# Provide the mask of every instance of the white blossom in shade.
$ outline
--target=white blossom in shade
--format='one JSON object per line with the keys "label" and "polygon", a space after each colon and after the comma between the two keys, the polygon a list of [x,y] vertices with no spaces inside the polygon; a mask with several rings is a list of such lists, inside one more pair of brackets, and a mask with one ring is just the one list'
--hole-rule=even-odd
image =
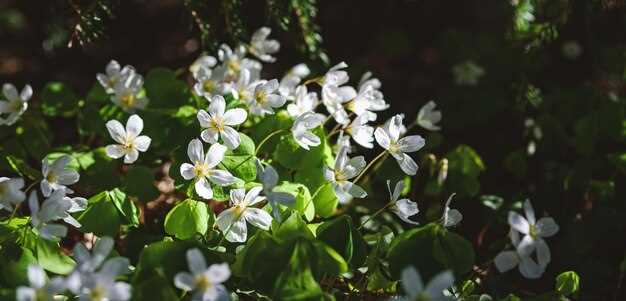
{"label": "white blossom in shade", "polygon": [[50,222],[65,219],[69,220],[71,224],[81,226],[68,212],[72,204],[63,201],[62,197],[57,197],[56,195],[64,192],[58,190],[53,193],[51,198],[45,200],[40,208],[36,192],[31,192],[28,202],[31,213],[30,223],[38,232],[41,237],[48,240],[57,240],[67,235],[67,229],[64,225],[50,223]]}
{"label": "white blossom in shade", "polygon": [[286,102],[286,98],[278,93],[278,85],[279,87],[278,80],[274,79],[266,82],[260,82],[255,86],[254,93],[252,99],[249,104],[250,113],[256,115],[263,116],[266,114],[273,114],[275,109],[283,106]]}
{"label": "white blossom in shade", "polygon": [[418,204],[406,198],[400,200],[399,198],[404,188],[404,184],[402,180],[398,181],[392,191],[390,186],[390,182],[391,181],[387,180],[387,187],[390,194],[390,202],[394,204],[390,208],[393,213],[395,214],[403,221],[410,224],[419,225],[419,223],[410,219],[411,216],[415,216],[419,213]]}
{"label": "white blossom in shade", "polygon": [[143,96],[141,93],[143,89],[143,83],[144,81],[142,76],[133,72],[123,80],[120,80],[115,86],[112,98],[112,102],[128,113],[132,113],[138,109],[145,109],[149,101],[147,97]]}
{"label": "white blossom in shade", "polygon": [[280,82],[279,87],[279,93],[288,99],[293,100],[296,88],[301,82],[303,78],[309,76],[310,70],[306,64],[302,63],[291,68],[283,77]]}
{"label": "white blossom in shade", "polygon": [[202,143],[199,139],[192,139],[188,145],[187,153],[192,164],[184,163],[180,166],[180,170],[182,177],[186,180],[195,179],[194,187],[199,196],[205,199],[211,199],[213,196],[213,191],[209,182],[221,186],[228,186],[239,180],[228,171],[216,169],[216,167],[223,159],[228,148],[218,143],[212,144],[205,155]]}
{"label": "white blossom in shade", "polygon": [[225,91],[232,94],[234,98],[245,104],[249,104],[253,102],[255,89],[259,82],[251,80],[250,73],[247,69],[241,70],[241,71],[237,80],[226,84]]}
{"label": "white blossom in shade", "polygon": [[224,145],[230,149],[236,149],[240,144],[241,140],[240,135],[232,126],[236,126],[242,124],[247,118],[247,112],[243,109],[237,108],[226,110],[226,103],[224,98],[220,95],[215,95],[212,98],[208,108],[208,112],[204,110],[198,110],[197,117],[201,127],[204,129],[201,133],[201,137],[205,142],[213,144],[218,142],[218,138],[222,138]]}
{"label": "white blossom in shade", "polygon": [[[2,88],[2,92],[5,100],[0,100],[0,125],[13,125],[28,108],[28,102],[33,95],[33,91],[30,85],[26,85],[19,94],[15,86],[9,83],[5,83]],[[6,114],[6,117],[1,117]]]}
{"label": "white blossom in shade", "polygon": [[344,86],[340,87],[332,85],[326,85],[322,87],[322,101],[326,108],[328,112],[332,115],[336,122],[343,125],[347,125],[350,121],[349,116],[347,112],[344,107],[344,104],[349,102],[354,99],[357,95],[356,90],[352,87],[348,86]]}
{"label": "white blossom in shade", "polygon": [[308,92],[306,86],[302,85],[296,88],[295,93],[295,98],[293,103],[288,104],[287,109],[289,115],[295,118],[307,112],[313,112],[319,103],[317,93],[313,92]]}
{"label": "white blossom in shade", "polygon": [[452,271],[444,271],[434,276],[426,286],[425,286],[421,277],[417,270],[412,265],[403,269],[401,277],[401,281],[402,287],[406,295],[405,297],[393,300],[404,300],[408,301],[413,300],[444,301],[450,300],[451,301],[456,299],[452,297],[443,295],[443,291],[454,285],[454,277]]}
{"label": "white blossom in shade", "polygon": [[525,217],[522,216],[516,212],[510,211],[508,217],[508,221],[511,228],[523,234],[523,237],[517,246],[518,253],[523,256],[528,256],[536,249],[538,261],[541,265],[546,264],[550,261],[550,251],[548,246],[544,239],[545,238],[553,236],[559,231],[559,227],[556,223],[553,218],[547,217],[543,217],[537,221],[535,217],[535,212],[529,200],[526,200],[523,205]]}
{"label": "white blossom in shade", "polygon": [[144,127],[143,120],[137,115],[131,115],[127,121],[125,129],[119,121],[115,120],[111,120],[106,123],[106,126],[109,133],[113,140],[120,144],[106,145],[106,150],[107,156],[116,159],[124,157],[124,163],[131,164],[137,160],[140,152],[146,152],[149,147],[151,142],[151,138],[145,135],[140,135]]}
{"label": "white blossom in shade", "polygon": [[461,213],[461,212],[456,209],[451,209],[450,207],[450,203],[455,195],[453,192],[446,201],[442,217],[441,222],[444,227],[453,227],[457,225],[461,221],[463,217]]}
{"label": "white blossom in shade", "polygon": [[225,69],[217,69],[213,70],[209,68],[205,67],[200,67],[193,75],[196,82],[193,87],[194,91],[198,96],[202,96],[208,99],[214,95],[223,94],[228,91],[227,86],[222,80],[224,76],[223,71]]}
{"label": "white blossom in shade", "polygon": [[105,70],[105,74],[99,73],[95,76],[107,93],[111,94],[115,92],[115,88],[118,83],[123,81],[135,73],[135,68],[129,65],[127,65],[122,68],[120,64],[116,60],[111,60],[107,65]]}
{"label": "white blossom in shade", "polygon": [[72,158],[68,155],[63,155],[51,163],[45,157],[42,161],[42,170],[43,178],[40,183],[40,187],[43,194],[46,197],[50,196],[53,191],[58,190],[63,190],[68,193],[72,193],[73,191],[66,187],[79,181],[80,176],[78,172],[72,169],[67,166],[70,162]]}
{"label": "white blossom in shade", "polygon": [[222,44],[218,52],[218,58],[223,64],[222,66],[218,66],[218,68],[224,68],[224,80],[228,82],[235,81],[239,75],[241,71],[245,69],[249,71],[252,79],[258,79],[262,68],[262,65],[257,61],[245,58],[246,50],[245,46],[241,45],[235,48],[235,50],[231,49],[228,45]]}
{"label": "white blossom in shade", "polygon": [[336,196],[341,204],[345,204],[349,202],[354,198],[363,198],[367,196],[367,194],[365,190],[356,184],[350,181],[361,173],[366,165],[365,160],[363,156],[358,156],[350,159],[347,155],[348,149],[344,147],[340,149],[335,161],[334,168],[324,167],[324,175],[326,179],[332,183]]}
{"label": "white blossom in shade", "polygon": [[442,117],[441,111],[435,110],[436,104],[434,101],[430,101],[423,106],[422,106],[418,113],[416,121],[419,126],[428,130],[433,131],[438,131],[442,128],[436,124],[441,121]]}
{"label": "white blossom in shade", "polygon": [[[529,256],[520,254],[516,249],[515,250],[506,250],[499,253],[494,260],[494,264],[500,273],[504,273],[512,269],[517,266],[523,277],[530,279],[537,279],[541,277],[545,270],[547,263],[541,264],[538,263]],[[510,236],[513,246],[516,248],[519,244],[519,234],[515,230],[511,229]]]}
{"label": "white blossom in shade", "polygon": [[583,51],[583,49],[581,45],[577,41],[573,41],[571,40],[564,43],[563,42],[562,49],[562,54],[563,54],[565,58],[572,60],[576,59],[580,57]]}
{"label": "white blossom in shade", "polygon": [[233,242],[245,242],[247,239],[247,226],[246,222],[263,230],[269,230],[272,220],[271,214],[261,209],[250,207],[266,199],[258,194],[262,191],[262,187],[257,186],[252,188],[246,193],[245,189],[230,189],[230,204],[232,207],[221,212],[217,218],[216,223],[228,241]]}
{"label": "white blossom in shade", "polygon": [[342,130],[341,130],[338,135],[337,140],[335,145],[333,145],[333,151],[334,153],[338,153],[341,148],[345,146],[348,151],[349,154],[353,151],[352,146],[350,140],[350,136],[348,135],[344,135],[344,131]]}
{"label": "white blossom in shade", "polygon": [[64,282],[61,277],[54,277],[48,281],[45,271],[38,265],[32,264],[27,267],[27,275],[29,286],[21,286],[16,289],[16,301],[50,301],[57,300],[56,296],[65,290]]}
{"label": "white blossom in shade", "polygon": [[212,69],[217,65],[217,60],[215,57],[208,55],[204,54],[199,57],[189,66],[189,70],[195,78],[195,74],[200,71],[199,70],[203,68]]}
{"label": "white blossom in shade", "polygon": [[275,219],[280,222],[281,220],[279,205],[289,206],[295,204],[295,197],[289,193],[281,192],[274,192],[273,189],[278,183],[279,178],[278,174],[274,168],[270,165],[268,165],[265,168],[260,160],[256,160],[257,176],[261,182],[263,189],[263,193],[266,197],[268,202],[272,208],[272,213]]}
{"label": "white blossom in shade", "polygon": [[348,73],[344,69],[349,66],[344,62],[340,62],[340,63],[330,68],[325,75],[321,78],[320,83],[321,86],[340,86],[348,82],[349,78]]}
{"label": "white blossom in shade", "polygon": [[297,117],[293,124],[291,129],[292,135],[294,139],[298,145],[307,150],[311,147],[316,146],[321,144],[320,138],[310,131],[316,128],[321,125],[325,119],[324,115],[316,113],[311,112],[307,112]]}
{"label": "white blossom in shade", "polygon": [[280,48],[280,44],[277,40],[273,40],[267,39],[271,32],[271,29],[267,27],[261,27],[253,34],[249,48],[249,52],[260,60],[264,62],[275,62],[276,58],[271,55],[277,53]]}
{"label": "white blossom in shade", "polygon": [[452,70],[455,80],[456,85],[472,86],[477,85],[481,77],[485,75],[485,70],[481,66],[470,60],[465,62],[455,65]]}
{"label": "white blossom in shade", "polygon": [[131,295],[131,287],[128,283],[116,281],[116,277],[129,272],[129,259],[121,257],[115,257],[105,261],[97,272],[89,273],[80,273],[74,278],[68,278],[68,281],[76,281],[76,283],[66,283],[68,289],[78,296],[80,301],[125,301],[130,299]]}
{"label": "white blossom in shade", "polygon": [[25,193],[21,190],[24,186],[24,180],[21,178],[14,178],[0,177],[0,209],[4,209],[8,211],[12,211],[14,206],[24,201],[26,197]]}
{"label": "white blossom in shade", "polygon": [[415,175],[417,171],[418,167],[414,160],[408,155],[405,153],[415,152],[422,148],[425,144],[425,140],[421,136],[417,135],[407,136],[400,139],[400,132],[402,125],[402,121],[403,117],[400,115],[396,115],[383,127],[379,127],[374,131],[375,138],[378,144],[389,152],[396,160],[404,172],[408,175]]}
{"label": "white blossom in shade", "polygon": [[226,295],[227,291],[223,284],[230,278],[231,272],[227,263],[217,264],[213,264],[207,268],[206,262],[200,250],[196,248],[186,251],[186,257],[190,273],[186,272],[178,272],[174,278],[174,283],[176,287],[185,291],[194,291],[191,300],[196,301],[215,301]]}
{"label": "white blossom in shade", "polygon": [[374,128],[367,124],[369,120],[367,115],[358,116],[344,129],[346,133],[348,133],[353,140],[360,145],[367,148],[373,148],[374,134]]}
{"label": "white blossom in shade", "polygon": [[100,267],[112,250],[114,245],[114,240],[110,237],[105,236],[98,239],[90,252],[82,243],[76,244],[73,250],[73,256],[77,263],[75,272],[82,273],[95,272]]}

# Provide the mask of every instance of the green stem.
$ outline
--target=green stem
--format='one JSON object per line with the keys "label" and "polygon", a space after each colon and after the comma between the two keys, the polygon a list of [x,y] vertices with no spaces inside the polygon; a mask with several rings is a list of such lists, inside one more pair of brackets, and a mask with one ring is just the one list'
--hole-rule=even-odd
{"label": "green stem", "polygon": [[359,230],[366,224],[371,220],[380,214],[386,209],[393,204],[395,203],[393,202],[389,202],[383,207],[367,218],[357,229],[358,230]]}
{"label": "green stem", "polygon": [[257,154],[262,147],[269,139],[278,134],[287,130],[281,129],[276,131],[275,131],[271,133],[262,140],[257,147],[255,151],[255,155]]}
{"label": "green stem", "polygon": [[382,152],[379,155],[373,159],[356,178],[353,182],[353,183],[357,183],[361,178],[368,170],[371,166],[386,154],[389,152],[386,150]]}

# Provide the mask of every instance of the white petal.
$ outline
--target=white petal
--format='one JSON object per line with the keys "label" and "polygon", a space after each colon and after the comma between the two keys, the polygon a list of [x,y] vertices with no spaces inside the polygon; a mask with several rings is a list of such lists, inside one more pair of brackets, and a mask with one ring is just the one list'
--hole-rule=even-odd
{"label": "white petal", "polygon": [[7,100],[12,101],[17,99],[18,97],[18,93],[16,88],[14,85],[7,83],[3,85],[3,93]]}
{"label": "white petal", "polygon": [[174,283],[176,287],[182,290],[189,291],[190,291],[194,290],[195,286],[195,281],[194,277],[190,274],[186,272],[181,272],[177,273],[174,279]]}
{"label": "white petal", "polygon": [[66,170],[63,170],[57,174],[57,183],[64,185],[70,185],[75,183],[79,181],[80,177],[79,173],[74,170],[68,169],[64,169]]}
{"label": "white petal", "polygon": [[130,299],[131,295],[131,288],[130,284],[123,282],[117,282],[109,289],[108,294],[109,300],[114,301],[114,300],[125,301]]}
{"label": "white petal", "polygon": [[210,127],[211,123],[210,122],[212,118],[211,117],[206,111],[201,109],[202,110],[199,110],[197,114],[197,118],[202,128],[206,128]]}
{"label": "white petal", "polygon": [[240,142],[240,136],[238,132],[234,129],[231,127],[227,126],[226,125],[221,133],[221,136],[224,142],[224,145],[230,149],[235,149],[239,146]]}
{"label": "white petal", "polygon": [[135,149],[130,149],[126,154],[124,157],[124,163],[127,164],[131,164],[135,162],[138,158],[139,154],[137,150]]}
{"label": "white petal", "polygon": [[194,178],[195,177],[194,166],[188,163],[183,163],[180,167],[180,172],[182,177],[186,180],[190,180]]}
{"label": "white petal", "polygon": [[211,145],[205,156],[204,162],[208,165],[208,167],[212,168],[216,166],[223,160],[225,152],[227,151],[227,147],[224,146],[220,144],[216,143],[216,144]]}
{"label": "white petal", "polygon": [[17,288],[16,293],[16,301],[36,301],[37,299],[37,293],[35,289],[28,287],[27,287],[22,286]]}
{"label": "white petal", "polygon": [[245,242],[247,238],[247,229],[245,220],[240,218],[236,214],[234,208],[230,208],[223,211],[218,217],[216,221],[219,229],[226,235],[226,239],[231,242]]}
{"label": "white petal", "polygon": [[46,281],[46,274],[44,270],[39,266],[35,264],[32,264],[27,267],[27,275],[30,283],[32,287],[37,288],[41,288],[45,285]]}
{"label": "white petal", "polygon": [[226,186],[234,184],[237,180],[237,178],[233,176],[230,172],[223,170],[212,170],[209,176],[208,177],[210,181],[220,186]]}
{"label": "white petal", "polygon": [[553,218],[547,217],[546,217],[539,219],[539,220],[536,225],[537,234],[541,237],[549,237],[554,235],[559,231],[559,227],[556,223]]}
{"label": "white petal", "polygon": [[402,159],[397,161],[399,165],[403,172],[404,172],[408,175],[412,176],[416,174],[418,169],[418,167],[414,160],[408,155],[403,153],[402,155]]}
{"label": "white petal", "polygon": [[548,265],[548,264],[551,260],[551,253],[549,248],[546,242],[542,239],[538,239],[535,244],[537,253],[537,259],[539,264],[544,267]]}
{"label": "white petal", "polygon": [[151,138],[147,136],[143,135],[138,137],[135,140],[135,146],[138,151],[145,152],[149,147],[151,143]]}
{"label": "white petal", "polygon": [[127,122],[126,127],[126,133],[129,137],[133,138],[138,136],[142,131],[144,126],[143,121],[138,115],[135,114],[130,116]]}
{"label": "white petal", "polygon": [[211,98],[211,102],[208,109],[209,114],[213,117],[222,116],[224,115],[226,103],[225,105],[225,99],[220,95],[216,95]]}
{"label": "white petal", "polygon": [[417,135],[412,135],[414,136],[409,136],[402,138],[398,141],[398,146],[400,151],[407,153],[414,152],[420,149],[425,145],[425,141],[421,136]]}
{"label": "white petal", "polygon": [[522,256],[530,256],[531,253],[535,250],[536,242],[530,235],[525,235],[520,242],[517,247],[517,250],[521,257]]}
{"label": "white petal", "polygon": [[188,146],[187,151],[188,156],[192,163],[195,164],[200,162],[204,162],[204,153],[203,146],[202,142],[198,139],[194,139],[189,142]]}
{"label": "white petal", "polygon": [[348,159],[347,153],[348,149],[345,147],[341,147],[339,151],[335,160],[335,164],[334,169],[338,171],[339,171],[343,170],[347,163]]}
{"label": "white petal", "polygon": [[118,159],[125,155],[126,154],[126,150],[122,145],[116,144],[114,145],[109,145],[105,148],[107,156],[114,159]]}
{"label": "white petal", "polygon": [[261,229],[265,230],[269,230],[271,225],[272,219],[271,215],[265,211],[261,209],[255,208],[248,208],[244,211],[243,216],[247,222]]}
{"label": "white petal", "polygon": [[262,186],[255,186],[250,189],[246,194],[243,201],[247,204],[250,205],[254,205],[259,202],[263,200],[263,198],[259,198],[258,196],[262,190]]}
{"label": "white petal", "polygon": [[522,257],[520,260],[519,266],[519,270],[522,275],[526,278],[531,279],[536,279],[541,277],[544,271],[544,268],[532,260],[531,258],[527,257]]}
{"label": "white petal", "polygon": [[130,261],[126,258],[117,256],[107,260],[102,266],[99,271],[99,273],[110,279],[114,279],[118,276],[126,273],[129,271],[129,267]]}
{"label": "white petal", "polygon": [[33,90],[31,86],[29,85],[25,85],[25,86],[20,94],[20,99],[21,97],[22,101],[26,101],[30,99],[31,98],[33,94]]}
{"label": "white petal", "polygon": [[461,212],[456,209],[448,209],[446,213],[445,221],[444,226],[447,227],[451,227],[455,226],[461,221],[463,217],[461,213]]}
{"label": "white petal", "polygon": [[387,150],[389,149],[391,144],[389,136],[385,130],[384,129],[379,127],[375,130],[374,134],[376,142],[383,148]]}
{"label": "white petal", "polygon": [[535,213],[531,203],[530,204],[530,200],[526,199],[524,203],[523,202],[523,207],[525,214],[527,220],[529,224],[534,225],[536,222]]}
{"label": "white petal", "polygon": [[67,227],[63,226],[64,225],[51,224],[47,224],[40,228],[39,232],[42,238],[49,240],[56,240],[54,239],[65,237],[67,234]]}
{"label": "white petal", "polygon": [[196,193],[201,197],[205,199],[211,199],[213,196],[213,192],[209,183],[205,177],[202,177],[198,179],[194,185]]}
{"label": "white petal", "polygon": [[402,285],[404,289],[408,296],[412,299],[416,298],[424,289],[423,281],[421,277],[417,271],[412,265],[403,269],[401,277],[402,281]]}
{"label": "white petal", "polygon": [[207,274],[212,283],[217,284],[222,283],[229,279],[231,274],[229,267],[227,263],[224,263],[220,264],[214,264],[210,266],[207,272]]}
{"label": "white petal", "polygon": [[519,258],[516,251],[502,251],[495,257],[494,262],[496,267],[500,273],[503,273],[508,271],[515,267],[515,266],[519,264]]}
{"label": "white petal", "polygon": [[454,277],[452,271],[444,271],[433,277],[430,281],[425,290],[425,293],[432,298],[442,296],[444,290],[450,287],[454,284]]}
{"label": "white petal", "polygon": [[349,194],[356,198],[364,198],[367,196],[367,192],[361,187],[355,184],[352,184],[348,192],[349,192]]}
{"label": "white petal", "polygon": [[197,275],[202,273],[207,269],[206,262],[204,256],[200,250],[196,248],[194,248],[187,251],[186,254],[187,261],[189,269],[192,273],[193,275]]}
{"label": "white petal", "polygon": [[242,124],[246,119],[247,117],[247,113],[244,109],[238,108],[237,108],[226,111],[223,118],[224,118],[224,124],[231,126]]}
{"label": "white petal", "polygon": [[213,128],[207,128],[201,132],[201,138],[206,142],[212,144],[214,144],[218,142],[219,135],[219,131],[217,129]]}
{"label": "white petal", "polygon": [[107,129],[113,140],[114,140],[119,143],[125,143],[126,137],[126,131],[123,126],[119,121],[115,120],[111,120],[106,123],[106,125]]}
{"label": "white petal", "polygon": [[524,234],[528,234],[530,225],[526,219],[517,213],[515,212],[510,211],[508,215],[508,222],[511,227],[517,231]]}

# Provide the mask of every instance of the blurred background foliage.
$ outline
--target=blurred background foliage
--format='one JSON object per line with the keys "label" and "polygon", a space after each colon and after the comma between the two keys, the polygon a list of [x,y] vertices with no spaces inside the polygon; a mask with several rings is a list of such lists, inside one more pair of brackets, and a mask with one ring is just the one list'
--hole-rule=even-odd
{"label": "blurred background foliage", "polygon": [[[359,1],[272,0],[256,1],[228,0],[102,1],[0,1],[0,81],[31,85],[49,123],[42,122],[40,116],[26,115],[19,132],[29,136],[1,140],[3,150],[39,160],[54,146],[94,142],[88,131],[104,131],[89,127],[91,117],[107,118],[107,111],[91,112],[85,103],[107,101],[100,90],[91,89],[96,76],[112,58],[147,73],[147,82],[184,84],[165,70],[146,72],[156,67],[185,68],[203,52],[214,53],[219,41],[231,44],[247,40],[254,29],[267,24],[282,44],[278,62],[267,67],[267,74],[279,74],[302,60],[319,72],[341,59],[348,62],[354,79],[367,70],[382,80],[385,97],[392,105],[392,113],[403,112],[410,121],[425,102],[435,100],[443,112],[442,131],[427,137],[427,155],[422,157],[421,170],[413,181],[411,196],[434,217],[443,198],[453,192],[459,193],[454,204],[466,217],[458,231],[472,240],[478,263],[491,259],[505,243],[506,212],[529,197],[540,214],[549,213],[561,226],[561,232],[553,239],[553,261],[542,281],[528,281],[513,273],[485,278],[484,286],[496,297],[512,291],[541,292],[552,290],[556,275],[565,270],[576,270],[582,278],[581,300],[625,300],[624,277],[626,270],[626,118],[626,4],[620,0],[478,0],[456,1],[431,0]],[[103,172],[97,167],[102,151],[77,152],[87,181]],[[172,133],[153,133],[162,140],[184,145],[184,138]],[[476,82],[459,80],[459,70],[472,70],[478,74]],[[396,171],[392,165],[381,167],[380,181]],[[77,134],[64,130],[77,121],[82,132]],[[2,164],[23,165],[18,158],[8,158]],[[194,115],[182,109],[175,113],[183,117]],[[128,174],[141,175],[150,172],[139,169]],[[116,183],[116,177],[97,179]],[[444,180],[432,180],[439,173]],[[192,126],[181,121],[180,128]]]}

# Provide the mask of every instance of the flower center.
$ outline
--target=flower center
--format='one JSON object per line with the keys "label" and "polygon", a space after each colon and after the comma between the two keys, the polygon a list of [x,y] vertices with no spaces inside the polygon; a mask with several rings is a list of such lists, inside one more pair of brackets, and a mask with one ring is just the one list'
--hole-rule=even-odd
{"label": "flower center", "polygon": [[195,285],[199,291],[205,291],[212,287],[213,285],[209,279],[205,275],[201,275],[197,277],[195,281]]}
{"label": "flower center", "polygon": [[20,111],[23,106],[23,102],[19,100],[14,100],[10,102],[10,107],[12,111]]}
{"label": "flower center", "polygon": [[220,117],[213,117],[210,122],[211,127],[215,129],[219,132],[223,132],[224,130],[224,120]]}
{"label": "flower center", "polygon": [[529,228],[529,235],[534,239],[538,238],[538,231],[535,225],[530,225]]}
{"label": "flower center", "polygon": [[355,111],[356,107],[355,102],[355,100],[353,99],[349,101],[345,104],[346,109],[350,110],[351,111]]}
{"label": "flower center", "polygon": [[103,300],[106,296],[104,288],[103,288],[99,285],[92,289],[91,291],[89,295],[90,295],[92,301],[98,301]]}
{"label": "flower center", "polygon": [[255,93],[255,96],[256,100],[259,104],[263,104],[267,102],[267,93],[264,91],[259,91]]}
{"label": "flower center", "polygon": [[240,68],[241,69],[239,61],[235,59],[230,59],[227,64],[228,68],[232,71],[236,73],[240,72]]}
{"label": "flower center", "polygon": [[344,175],[342,171],[338,170],[335,170],[335,178],[336,182],[345,181],[347,180],[346,176]]}
{"label": "flower center", "polygon": [[216,86],[215,82],[212,80],[208,79],[203,82],[203,88],[205,92],[213,92]]}
{"label": "flower center", "polygon": [[129,94],[125,94],[121,99],[122,104],[128,107],[131,107],[134,103],[136,99],[135,95],[132,93],[127,93]]}
{"label": "flower center", "polygon": [[53,172],[49,172],[47,176],[46,175],[46,180],[50,183],[56,183],[57,179],[57,177]]}
{"label": "flower center", "polygon": [[203,162],[195,162],[193,171],[197,178],[198,177],[203,177],[208,175],[210,171],[210,168]]}

